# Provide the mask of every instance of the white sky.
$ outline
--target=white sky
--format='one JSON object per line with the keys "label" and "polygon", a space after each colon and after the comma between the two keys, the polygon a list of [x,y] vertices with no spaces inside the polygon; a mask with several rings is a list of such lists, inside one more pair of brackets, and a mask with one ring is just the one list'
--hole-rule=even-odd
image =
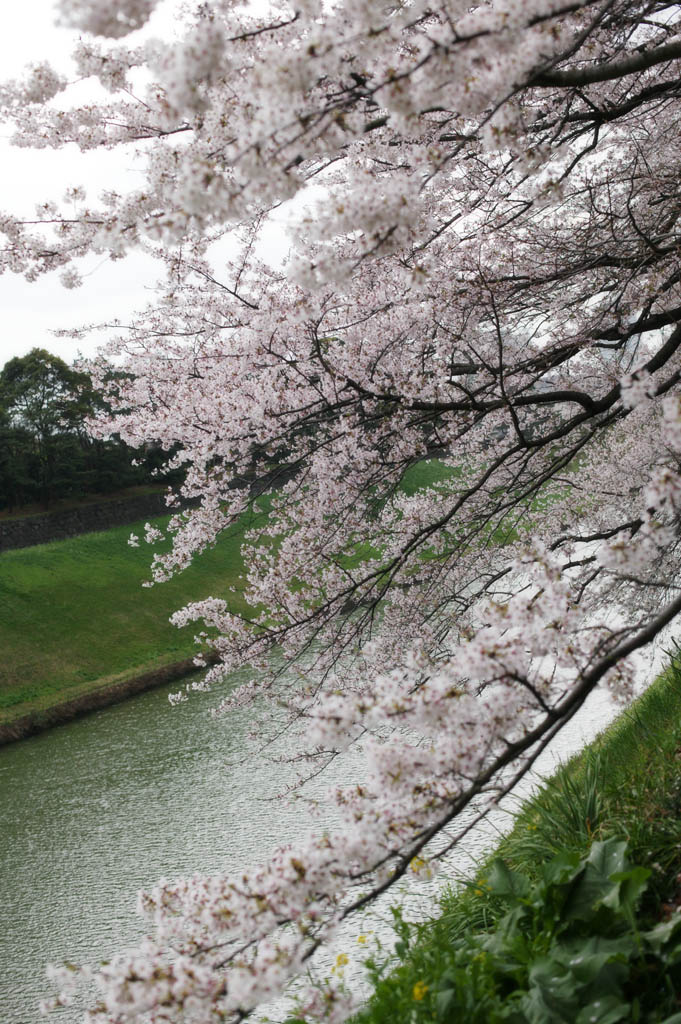
{"label": "white sky", "polygon": [[[70,362],[77,354],[92,355],[105,336],[76,341],[53,336],[49,331],[126,318],[149,301],[159,270],[152,260],[137,253],[115,262],[94,255],[77,264],[85,283],[76,290],[63,289],[57,271],[28,284],[22,277],[6,273],[0,276],[0,307],[3,325],[0,334],[0,368],[12,356],[23,355],[34,347],[44,347]],[[59,201],[69,185],[84,185],[93,199],[108,186],[121,188],[121,179],[129,174],[133,184],[136,176],[131,158],[112,151],[81,154],[74,145],[60,151],[20,149],[9,145],[10,128],[0,125],[0,209],[16,216],[32,216],[37,202],[53,199]],[[25,65],[46,59],[68,74],[68,57],[77,32],[55,27],[54,0],[26,0],[6,5],[0,37],[0,81],[21,76]],[[151,30],[166,37],[172,34],[174,2],[169,1],[151,23]],[[267,241],[269,254],[286,251],[282,231],[273,226]]]}
{"label": "white sky", "polygon": [[[95,343],[56,338],[49,333],[52,328],[65,328],[124,315],[144,303],[148,296],[144,289],[154,282],[154,268],[143,258],[134,256],[118,263],[93,259],[83,268],[88,275],[81,289],[69,291],[60,286],[57,273],[48,274],[31,285],[21,277],[5,273],[0,278],[0,308],[2,312],[2,330],[0,334],[0,366],[13,355],[22,355],[35,346],[44,347],[68,360],[72,359],[80,347],[87,355],[95,350]],[[31,215],[37,202],[47,199],[60,199],[69,184],[88,183],[92,191],[105,184],[104,170],[109,154],[79,154],[74,147],[63,151],[21,149],[8,145],[8,126],[0,126],[0,208],[18,216]],[[3,14],[3,32],[0,38],[0,74],[3,79],[20,77],[26,64],[47,59],[59,67],[65,66],[76,33],[54,27],[53,0],[30,0],[30,2],[8,4]]]}

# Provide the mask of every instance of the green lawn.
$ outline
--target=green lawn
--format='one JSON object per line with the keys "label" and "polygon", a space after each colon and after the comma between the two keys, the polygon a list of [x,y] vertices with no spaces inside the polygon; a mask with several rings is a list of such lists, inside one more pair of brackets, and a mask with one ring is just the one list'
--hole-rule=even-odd
{"label": "green lawn", "polygon": [[[193,625],[177,630],[168,621],[171,614],[189,601],[211,596],[227,597],[230,586],[241,590],[240,574],[244,571],[240,550],[242,530],[255,524],[254,515],[222,536],[215,548],[200,555],[186,572],[168,583],[145,589],[142,584],[149,576],[152,548],[142,542],[138,549],[127,545],[129,533],[143,533],[143,522],[54,543],[4,552],[0,557],[0,723],[25,712],[85,692],[95,682],[100,684],[186,658],[195,653]],[[239,612],[247,609],[239,593],[229,595],[232,610]],[[265,513],[256,509],[257,516],[264,521]],[[155,521],[162,528],[166,519]]]}

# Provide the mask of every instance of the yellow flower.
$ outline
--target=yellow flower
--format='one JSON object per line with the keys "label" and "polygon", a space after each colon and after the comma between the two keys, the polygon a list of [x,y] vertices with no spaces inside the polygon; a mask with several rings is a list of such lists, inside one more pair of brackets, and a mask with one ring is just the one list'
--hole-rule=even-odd
{"label": "yellow flower", "polygon": [[433,873],[431,867],[427,861],[417,855],[410,862],[410,868],[415,875],[421,875],[426,878],[431,878]]}
{"label": "yellow flower", "polygon": [[360,934],[357,938],[357,942],[360,944],[365,944],[367,941],[367,936],[364,934]]}
{"label": "yellow flower", "polygon": [[336,967],[342,967],[346,965],[349,961],[348,955],[344,953],[339,953],[336,959]]}
{"label": "yellow flower", "polygon": [[428,990],[428,985],[424,981],[420,980],[414,984],[412,992],[412,996],[415,1001],[422,1001]]}

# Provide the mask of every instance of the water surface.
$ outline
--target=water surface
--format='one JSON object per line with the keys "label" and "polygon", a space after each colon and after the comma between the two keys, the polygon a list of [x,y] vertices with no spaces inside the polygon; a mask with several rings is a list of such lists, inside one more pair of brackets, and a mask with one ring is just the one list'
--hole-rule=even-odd
{"label": "water surface", "polygon": [[[276,843],[301,837],[309,822],[302,807],[291,808],[275,797],[290,776],[286,768],[244,756],[252,712],[242,711],[215,720],[209,712],[219,699],[215,693],[195,693],[188,702],[171,709],[166,696],[177,684],[134,698],[0,750],[0,876],[2,887],[2,926],[0,930],[0,1024],[38,1024],[38,1001],[51,991],[43,975],[46,963],[71,960],[88,963],[134,944],[143,932],[143,920],[135,915],[136,893],[161,878],[229,869],[262,859]],[[614,714],[606,693],[600,690],[544,757],[544,770],[589,740]],[[465,849],[448,864],[449,872],[459,872],[487,850],[509,819],[502,814],[468,840]],[[407,910],[417,917],[431,911],[435,885],[419,885],[407,900]],[[54,1014],[58,1024],[72,1024],[80,1015],[72,1008]],[[319,781],[318,791],[330,783]]]}

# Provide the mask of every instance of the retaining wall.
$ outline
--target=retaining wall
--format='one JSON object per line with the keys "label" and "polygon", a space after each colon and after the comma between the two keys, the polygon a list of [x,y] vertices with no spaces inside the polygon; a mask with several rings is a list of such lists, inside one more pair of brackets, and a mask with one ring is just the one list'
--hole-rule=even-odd
{"label": "retaining wall", "polygon": [[68,538],[85,533],[104,530],[160,515],[168,511],[163,491],[82,505],[71,509],[53,511],[10,520],[0,520],[0,551],[30,546]]}

